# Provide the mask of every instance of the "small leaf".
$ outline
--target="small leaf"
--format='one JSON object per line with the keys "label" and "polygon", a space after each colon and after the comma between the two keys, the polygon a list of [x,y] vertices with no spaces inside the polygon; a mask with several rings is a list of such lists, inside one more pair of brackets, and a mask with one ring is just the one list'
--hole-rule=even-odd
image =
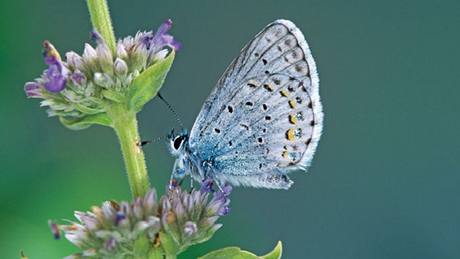
{"label": "small leaf", "polygon": [[104,113],[100,113],[98,114],[92,115],[88,115],[84,117],[76,119],[75,118],[71,118],[59,117],[60,120],[62,124],[70,129],[75,130],[79,130],[87,128],[92,125],[95,124],[106,126],[111,126],[112,122],[110,118]]}
{"label": "small leaf", "polygon": [[217,259],[221,258],[232,259],[260,259],[260,258],[250,252],[244,251],[237,247],[229,247],[211,252],[206,255],[202,257],[199,257],[199,259]]}
{"label": "small leaf", "polygon": [[76,103],[75,102],[74,106],[77,110],[85,114],[94,114],[101,113],[101,109],[95,109]]}
{"label": "small leaf", "polygon": [[135,112],[139,112],[146,103],[155,97],[160,89],[169,70],[171,66],[175,56],[175,52],[171,50],[171,53],[165,58],[156,62],[140,74],[132,83],[129,88],[128,96],[129,108]]}
{"label": "small leaf", "polygon": [[267,254],[263,256],[261,256],[261,258],[266,259],[280,259],[282,257],[282,253],[283,249],[282,246],[282,242],[280,241],[278,241],[276,246],[272,251]]}
{"label": "small leaf", "polygon": [[134,241],[133,247],[133,251],[136,256],[141,257],[146,257],[144,256],[148,253],[150,246],[149,240],[146,235],[141,235],[138,239]]}
{"label": "small leaf", "polygon": [[154,248],[150,249],[148,256],[148,259],[162,259],[164,258],[163,253],[163,252],[160,248],[152,247]]}
{"label": "small leaf", "polygon": [[110,100],[118,103],[122,103],[125,99],[125,97],[123,95],[116,91],[112,90],[102,90],[102,95],[106,98]]}
{"label": "small leaf", "polygon": [[171,255],[176,255],[179,251],[180,249],[178,245],[169,235],[164,233],[165,232],[159,232],[160,241],[161,245],[164,250],[166,254]]}
{"label": "small leaf", "polygon": [[282,243],[279,241],[273,251],[265,255],[260,257],[255,255],[254,254],[247,251],[241,250],[240,248],[236,247],[229,247],[218,250],[211,252],[206,255],[202,257],[199,257],[199,259],[217,259],[221,258],[232,259],[280,259],[282,255]]}

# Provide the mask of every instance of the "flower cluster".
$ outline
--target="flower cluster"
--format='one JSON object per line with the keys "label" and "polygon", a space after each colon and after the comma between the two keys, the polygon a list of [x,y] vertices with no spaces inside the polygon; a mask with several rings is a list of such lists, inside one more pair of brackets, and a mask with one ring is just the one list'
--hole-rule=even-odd
{"label": "flower cluster", "polygon": [[167,34],[172,25],[172,20],[166,20],[155,33],[151,31],[145,32],[139,32],[133,37],[129,36],[118,41],[115,50],[111,50],[98,32],[94,31],[91,36],[96,43],[96,48],[86,43],[82,56],[72,51],[65,53],[65,60],[62,59],[59,53],[49,41],[44,41],[44,59],[48,68],[43,72],[42,76],[34,81],[24,84],[27,97],[43,99],[41,106],[48,106],[48,115],[53,116],[58,116],[69,119],[77,119],[85,116],[103,113],[108,101],[122,102],[126,96],[127,90],[135,78],[152,65],[166,58],[171,51],[180,49],[180,45],[171,35]]}
{"label": "flower cluster", "polygon": [[146,258],[153,253],[168,254],[178,254],[189,246],[206,241],[220,228],[222,224],[216,224],[217,219],[228,212],[230,186],[225,186],[222,190],[214,192],[211,199],[210,193],[202,189],[189,192],[177,187],[170,189],[157,203],[157,197],[154,190],[149,191],[145,196],[135,199],[132,203],[109,201],[104,202],[101,207],[94,206],[89,212],[74,212],[78,222],[60,225],[50,221],[50,226],[55,238],[59,239],[62,232],[69,241],[81,249],[81,253],[72,255],[67,258],[123,258],[130,256],[137,258]]}

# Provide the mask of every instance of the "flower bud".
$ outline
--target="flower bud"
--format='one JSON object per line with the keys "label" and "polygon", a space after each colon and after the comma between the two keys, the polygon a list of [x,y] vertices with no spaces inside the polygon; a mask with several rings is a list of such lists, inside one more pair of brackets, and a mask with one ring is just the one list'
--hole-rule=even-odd
{"label": "flower bud", "polygon": [[198,231],[198,227],[197,227],[196,223],[195,223],[191,221],[187,221],[184,226],[184,232],[185,236],[189,237],[196,233]]}
{"label": "flower bud", "polygon": [[117,45],[116,53],[118,58],[125,59],[129,58],[128,57],[128,54],[124,46],[120,41]]}
{"label": "flower bud", "polygon": [[86,43],[85,44],[83,55],[83,58],[87,60],[92,60],[97,58],[97,53],[95,49],[90,45]]}
{"label": "flower bud", "polygon": [[117,57],[114,63],[114,69],[116,74],[120,76],[122,76],[126,75],[128,71],[128,67],[125,61]]}
{"label": "flower bud", "polygon": [[26,91],[26,96],[32,98],[39,98],[42,96],[40,92],[40,86],[38,83],[34,82],[27,82],[24,87],[25,93]]}
{"label": "flower bud", "polygon": [[72,73],[71,78],[71,79],[74,85],[80,86],[85,85],[87,81],[86,77],[83,73],[78,70],[76,70]]}
{"label": "flower bud", "polygon": [[70,68],[71,67],[73,69],[81,69],[83,68],[83,64],[82,57],[80,56],[76,53],[72,51],[66,53],[66,61]]}
{"label": "flower bud", "polygon": [[109,88],[113,83],[113,82],[111,79],[111,77],[104,73],[102,73],[96,72],[94,75],[94,82],[98,85],[105,88]]}
{"label": "flower bud", "polygon": [[98,57],[99,63],[104,73],[111,74],[113,73],[113,61],[111,52],[105,42],[100,44],[96,47],[96,52]]}

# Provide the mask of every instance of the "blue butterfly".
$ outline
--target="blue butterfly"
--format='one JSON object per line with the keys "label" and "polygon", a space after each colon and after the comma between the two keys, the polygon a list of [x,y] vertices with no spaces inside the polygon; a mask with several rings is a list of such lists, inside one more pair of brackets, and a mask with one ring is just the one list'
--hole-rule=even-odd
{"label": "blue butterfly", "polygon": [[184,130],[177,135],[173,132],[169,135],[170,151],[176,157],[172,177],[180,179],[189,174],[198,181],[211,178],[218,186],[226,184],[275,189],[288,189],[293,183],[286,174],[297,169],[306,170],[311,161],[319,141],[323,124],[323,116],[319,93],[319,80],[315,63],[303,34],[290,20],[277,20],[268,25],[243,48],[240,54],[229,66],[204,104],[190,132]]}

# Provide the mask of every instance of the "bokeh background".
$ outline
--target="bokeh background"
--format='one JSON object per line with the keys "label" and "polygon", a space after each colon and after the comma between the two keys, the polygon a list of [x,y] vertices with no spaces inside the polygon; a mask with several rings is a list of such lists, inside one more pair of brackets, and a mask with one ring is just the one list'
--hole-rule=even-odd
{"label": "bokeh background", "polygon": [[[308,174],[292,174],[296,184],[288,191],[273,191],[239,188],[232,194],[232,213],[223,219],[224,226],[211,241],[191,249],[179,258],[194,258],[214,249],[235,244],[261,255],[271,249],[279,239],[285,243],[285,258],[357,259],[363,258],[460,258],[460,136],[460,103],[459,48],[460,2],[452,0],[436,1],[412,0],[369,1],[365,0],[343,1],[306,0],[164,1],[109,1],[118,38],[140,30],[155,28],[169,16],[174,20],[173,35],[185,45],[178,55],[162,91],[182,117],[187,126],[191,127],[205,99],[220,75],[246,42],[267,23],[281,17],[293,20],[303,31],[312,48],[320,72],[322,97],[325,113],[325,129],[318,151]],[[36,100],[27,100],[23,92],[23,83],[39,75],[45,67],[41,55],[41,42],[50,39],[61,52],[71,50],[82,51],[83,43],[89,40],[90,23],[84,1],[28,0],[2,1],[0,5],[0,122],[0,254],[0,258],[17,258],[21,248],[32,258],[59,258],[77,250],[67,242],[53,240],[47,225],[47,219],[72,218],[72,210],[84,210],[107,199],[129,199],[130,195],[116,138],[110,129],[96,126],[84,131],[71,131],[61,126],[56,118],[49,118]],[[175,124],[173,116],[158,100],[153,100],[140,115],[140,134],[146,139],[164,136]],[[145,148],[151,180],[160,191],[164,190],[173,162],[162,142]]]}

